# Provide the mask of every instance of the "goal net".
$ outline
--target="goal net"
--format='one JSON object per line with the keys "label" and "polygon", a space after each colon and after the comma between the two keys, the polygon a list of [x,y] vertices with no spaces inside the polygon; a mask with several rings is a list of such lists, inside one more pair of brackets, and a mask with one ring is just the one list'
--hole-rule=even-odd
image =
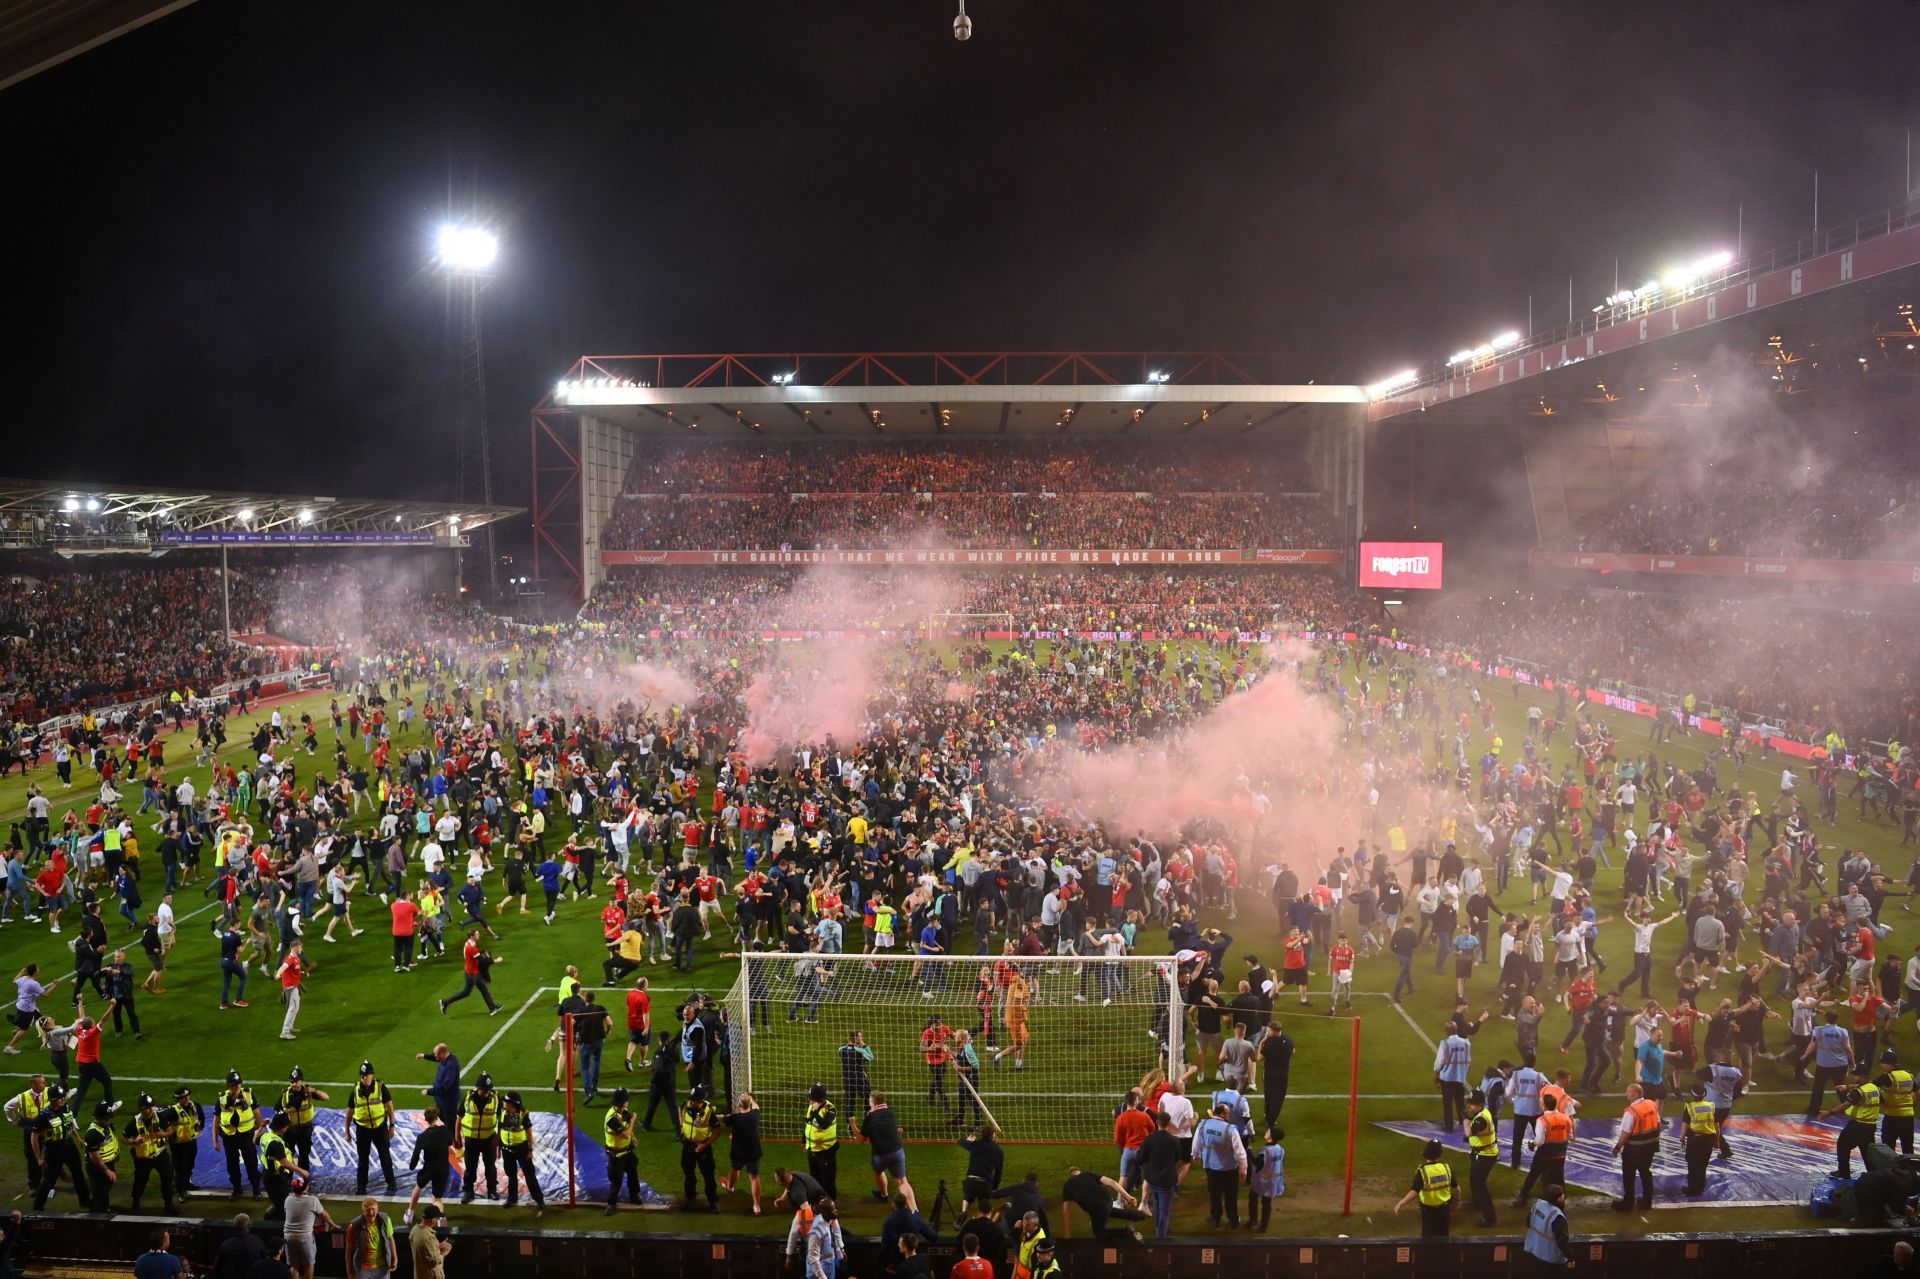
{"label": "goal net", "polygon": [[[945,1142],[975,1126],[992,1125],[1010,1142],[1109,1143],[1115,1106],[1149,1074],[1183,1058],[1183,1021],[1174,957],[1040,958],[748,953],[729,996],[731,1061],[735,1089],[753,1092],[772,1132],[799,1132],[811,1085],[822,1084],[838,1108],[843,1137],[855,1134],[870,1091],[884,1092],[908,1140]],[[978,1069],[960,1066],[969,1048]]]}
{"label": "goal net", "polygon": [[980,641],[990,633],[1013,634],[1015,629],[1013,615],[1005,612],[994,613],[940,612],[929,614],[927,625],[927,637],[930,642],[943,637]]}

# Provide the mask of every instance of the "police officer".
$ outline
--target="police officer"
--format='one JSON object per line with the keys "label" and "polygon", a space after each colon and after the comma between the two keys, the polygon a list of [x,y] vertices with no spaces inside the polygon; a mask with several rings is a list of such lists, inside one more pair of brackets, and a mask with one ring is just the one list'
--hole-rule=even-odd
{"label": "police officer", "polygon": [[1492,1171],[1499,1163],[1497,1122],[1487,1105],[1484,1093],[1480,1088],[1474,1088],[1468,1096],[1467,1138],[1470,1154],[1470,1187],[1472,1204],[1480,1212],[1480,1225],[1487,1226],[1496,1224],[1497,1218],[1489,1180]]}
{"label": "police officer", "polygon": [[500,1105],[490,1074],[483,1071],[461,1104],[455,1129],[456,1147],[463,1151],[461,1204],[470,1204],[476,1196],[481,1165],[485,1169],[488,1199],[498,1198],[498,1132]]}
{"label": "police officer", "polygon": [[1897,1053],[1891,1047],[1881,1054],[1881,1064],[1887,1068],[1873,1081],[1882,1090],[1881,1142],[1890,1147],[1897,1147],[1904,1154],[1912,1154],[1914,1149],[1915,1079],[1914,1074],[1900,1067]]}
{"label": "police officer", "polygon": [[193,1100],[190,1088],[183,1086],[174,1092],[174,1123],[169,1139],[174,1191],[182,1200],[193,1187],[192,1178],[197,1160],[198,1138],[206,1123],[205,1110]]}
{"label": "police officer", "polygon": [[262,1197],[262,1180],[257,1151],[258,1134],[262,1124],[261,1112],[252,1093],[237,1070],[230,1070],[227,1076],[227,1089],[216,1099],[214,1140],[216,1152],[224,1148],[230,1185],[230,1200],[241,1198],[241,1168],[243,1161],[254,1198]]}
{"label": "police officer", "polygon": [[77,1196],[86,1199],[83,1189],[87,1182],[80,1153],[78,1124],[69,1111],[66,1087],[55,1083],[49,1087],[33,1130],[34,1156],[41,1170],[33,1202],[36,1211],[44,1209],[47,1198],[53,1193],[62,1172],[67,1174]]}
{"label": "police officer", "polygon": [[112,1118],[120,1106],[104,1100],[96,1104],[93,1121],[87,1125],[82,1137],[86,1158],[89,1211],[102,1214],[111,1211],[109,1199],[112,1186],[117,1182],[117,1161],[121,1145],[111,1126]]}
{"label": "police officer", "polygon": [[1840,1089],[1840,1105],[1826,1112],[1827,1117],[1844,1113],[1847,1120],[1836,1140],[1838,1167],[1835,1175],[1842,1179],[1851,1180],[1851,1153],[1856,1150],[1863,1152],[1872,1144],[1881,1113],[1881,1089],[1873,1082],[1862,1079],[1850,1088]]}
{"label": "police officer", "polygon": [[611,1096],[611,1105],[604,1122],[603,1141],[608,1161],[609,1197],[604,1211],[607,1216],[616,1213],[623,1178],[627,1186],[629,1202],[636,1205],[640,1202],[638,1189],[637,1160],[633,1145],[634,1116],[628,1104],[629,1092],[623,1087],[615,1089]]}
{"label": "police officer", "polygon": [[362,1061],[358,1081],[349,1096],[348,1126],[352,1129],[357,1151],[356,1196],[366,1195],[371,1152],[378,1152],[388,1195],[396,1195],[398,1191],[391,1154],[391,1141],[395,1112],[390,1090],[379,1080],[371,1061]]}
{"label": "police officer", "polygon": [[1430,1140],[1424,1148],[1421,1162],[1415,1171],[1411,1188],[1397,1203],[1394,1210],[1396,1215],[1417,1198],[1421,1217],[1421,1237],[1449,1237],[1451,1208],[1454,1198],[1454,1181],[1451,1167],[1443,1158],[1443,1143],[1438,1140]]}
{"label": "police officer", "polygon": [[278,1111],[274,1115],[260,1144],[260,1157],[264,1169],[267,1193],[271,1205],[265,1219],[271,1221],[285,1220],[285,1200],[290,1193],[295,1176],[304,1174],[304,1166],[295,1164],[294,1153],[289,1137],[293,1122],[286,1111]]}
{"label": "police officer", "polygon": [[824,1084],[817,1082],[810,1087],[803,1129],[803,1136],[809,1172],[825,1189],[828,1197],[837,1199],[837,1162],[838,1132],[837,1111]]}
{"label": "police officer", "polygon": [[165,1212],[170,1215],[175,1211],[174,1177],[170,1148],[173,1129],[167,1118],[161,1115],[152,1096],[143,1092],[138,1099],[138,1109],[126,1127],[124,1136],[133,1153],[134,1173],[131,1202],[133,1212],[138,1214],[148,1180],[157,1177]]}
{"label": "police officer", "polygon": [[312,1164],[313,1133],[317,1100],[330,1100],[329,1094],[306,1084],[302,1068],[296,1065],[290,1072],[288,1084],[281,1095],[275,1112],[288,1115],[289,1125],[285,1135],[293,1155],[293,1160],[300,1168],[310,1168]]}
{"label": "police officer", "polygon": [[1684,1153],[1687,1171],[1685,1193],[1690,1196],[1702,1195],[1706,1188],[1707,1170],[1718,1140],[1718,1126],[1715,1103],[1708,1095],[1708,1085],[1703,1081],[1693,1084],[1691,1099],[1684,1104],[1682,1115],[1685,1135]]}
{"label": "police officer", "polygon": [[1564,1187],[1558,1183],[1549,1185],[1535,1202],[1529,1216],[1528,1231],[1523,1251],[1531,1260],[1533,1270],[1539,1275],[1573,1268],[1568,1218],[1564,1210]]}
{"label": "police officer", "polygon": [[34,1136],[38,1119],[46,1104],[48,1089],[46,1076],[37,1074],[30,1079],[28,1088],[7,1101],[5,1111],[6,1119],[22,1129],[28,1185],[37,1185],[41,1171],[35,1151]]}
{"label": "police officer", "polygon": [[516,1091],[503,1094],[499,1123],[499,1140],[506,1183],[505,1205],[510,1208],[518,1204],[519,1173],[524,1175],[529,1195],[536,1207],[536,1216],[544,1213],[544,1197],[535,1171],[532,1121],[519,1095]]}
{"label": "police officer", "polygon": [[720,1127],[720,1120],[708,1098],[708,1087],[702,1084],[694,1086],[681,1113],[679,1131],[682,1146],[681,1165],[684,1180],[685,1210],[692,1211],[694,1201],[696,1169],[703,1175],[708,1212],[719,1212],[715,1178],[715,1158],[712,1148]]}

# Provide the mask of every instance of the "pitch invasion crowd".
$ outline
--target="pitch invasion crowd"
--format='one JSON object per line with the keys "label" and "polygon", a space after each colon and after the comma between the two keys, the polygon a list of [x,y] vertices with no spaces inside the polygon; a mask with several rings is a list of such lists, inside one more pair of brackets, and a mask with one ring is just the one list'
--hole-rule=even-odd
{"label": "pitch invasion crowd", "polygon": [[[1572,1103],[1617,1087],[1623,1068],[1652,1096],[1679,1072],[1717,1062],[1750,1082],[1764,1059],[1814,1070],[1810,1111],[1852,1067],[1873,1062],[1894,1011],[1920,997],[1920,971],[1875,950],[1895,876],[1823,841],[1818,803],[1848,778],[1787,774],[1754,791],[1737,756],[1681,771],[1653,743],[1617,741],[1577,703],[1543,702],[1520,741],[1502,740],[1479,686],[1446,661],[1403,662],[1378,646],[1329,644],[1303,663],[1273,666],[1260,648],[1091,643],[963,649],[957,673],[924,648],[895,650],[856,740],[791,743],[767,764],[744,758],[745,690],[768,650],[742,638],[642,645],[645,657],[683,670],[698,692],[680,707],[614,700],[605,679],[627,656],[600,632],[569,628],[541,655],[428,648],[341,664],[333,714],[309,723],[248,711],[249,762],[176,787],[143,784],[152,743],[102,741],[67,760],[75,789],[36,795],[7,855],[4,917],[77,933],[71,993],[30,970],[18,975],[14,1042],[76,1064],[77,1110],[96,1083],[110,1092],[99,1021],[77,1002],[90,993],[139,1035],[136,998],[168,981],[172,894],[197,889],[224,907],[212,946],[194,941],[226,1007],[243,1009],[250,964],[297,992],[313,935],[352,944],[351,908],[384,893],[397,971],[461,943],[463,987],[422,997],[480,997],[489,1010],[490,914],[528,900],[604,945],[609,983],[708,947],[873,948],[884,932],[935,950],[1023,956],[1076,951],[1097,924],[1145,951],[1184,951],[1196,1051],[1149,1105],[1178,1131],[1215,1192],[1243,1183],[1248,1151],[1282,1115],[1290,1063],[1269,1033],[1276,1008],[1349,999],[1355,963],[1392,955],[1396,998],[1418,982],[1450,980],[1464,1007],[1436,1033],[1444,1126],[1478,1120],[1467,1090],[1508,1088],[1529,1059],[1557,1069],[1551,1038],[1582,1053],[1561,1083]],[[1335,720],[1346,751],[1283,763],[1250,758],[1222,801],[1163,830],[1113,831],[1047,799],[1047,781],[1075,749],[1120,749],[1193,723],[1221,699],[1262,679],[1298,680]],[[655,1045],[671,1115],[677,1082],[732,1114],[712,1012],[680,1014],[691,1056],[678,1071],[672,1036]],[[1280,955],[1232,955],[1232,937],[1198,925],[1198,910],[1274,910],[1287,939]],[[1345,847],[1288,847],[1278,833],[1289,810],[1342,813]],[[1687,956],[1655,1000],[1647,947],[1669,925],[1686,929]],[[720,1128],[679,1122],[690,1203]],[[610,1173],[625,1173],[632,1114],[620,1089],[609,1098]],[[1495,1015],[1511,1020],[1512,1048],[1473,1071],[1473,1035]],[[1634,954],[1600,956],[1597,925],[1621,913],[1634,922]],[[1197,1074],[1233,1137],[1177,1102]],[[1159,1187],[1160,1163],[1125,1156],[1126,1198]],[[1845,1053],[1818,1047],[1813,1022],[1829,1011],[1852,1027]],[[1596,899],[1595,866],[1624,858],[1624,891]],[[652,1012],[634,989],[626,1005],[644,1059]],[[1236,1191],[1210,1195],[1214,1217],[1237,1217]],[[148,971],[113,946],[117,915]],[[41,1005],[65,994],[77,1019],[65,1025]],[[808,1177],[831,1200],[832,1171],[812,1160]],[[298,1034],[295,997],[280,1033]],[[1551,1184],[1555,1158],[1534,1161]]]}
{"label": "pitch invasion crowd", "polygon": [[1817,462],[1797,457],[1785,462],[1763,443],[1716,462],[1704,476],[1678,472],[1654,481],[1551,545],[1575,550],[1700,555],[1746,555],[1818,558],[1903,557],[1912,553],[1914,522],[1904,507],[1916,492],[1914,476],[1904,462],[1904,440],[1887,438],[1869,461],[1867,449],[1823,448]]}
{"label": "pitch invasion crowd", "polygon": [[1920,730],[1920,691],[1912,672],[1920,668],[1920,639],[1904,615],[1853,613],[1818,606],[1820,602],[1581,591],[1542,586],[1493,596],[1451,596],[1419,610],[1414,630],[1430,642],[1537,664],[1552,673],[1660,690],[1678,697],[1693,693],[1700,703],[1734,708],[1751,718],[1782,726],[1801,740],[1813,740],[1837,725],[1853,739],[1913,739]]}
{"label": "pitch invasion crowd", "polygon": [[[1154,572],[1095,568],[1070,571],[954,570],[941,575],[946,611],[980,615],[970,622],[954,619],[955,627],[1011,627],[1023,632],[1061,629],[1189,634],[1278,629],[1333,630],[1361,624],[1370,616],[1367,605],[1330,575],[1315,573]],[[925,615],[904,616],[893,603],[886,572],[850,569],[828,575],[784,568],[692,570],[642,568],[622,571],[602,586],[583,616],[624,629],[755,632],[788,628],[826,629],[794,619],[831,619],[836,628],[867,629],[889,625],[923,628]]]}

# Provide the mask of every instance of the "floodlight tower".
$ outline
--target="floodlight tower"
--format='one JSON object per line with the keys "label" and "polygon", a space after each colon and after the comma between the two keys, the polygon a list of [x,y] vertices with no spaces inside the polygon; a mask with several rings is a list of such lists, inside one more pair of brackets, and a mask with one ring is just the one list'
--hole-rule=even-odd
{"label": "floodlight tower", "polygon": [[[449,279],[460,332],[460,375],[456,457],[456,501],[491,506],[492,498],[486,385],[480,297],[491,276],[500,245],[495,233],[479,225],[450,223],[441,226],[437,242],[438,260]],[[497,563],[492,522],[481,530],[486,566],[484,588],[490,601],[496,596]],[[463,566],[456,550],[456,580],[460,579]]]}

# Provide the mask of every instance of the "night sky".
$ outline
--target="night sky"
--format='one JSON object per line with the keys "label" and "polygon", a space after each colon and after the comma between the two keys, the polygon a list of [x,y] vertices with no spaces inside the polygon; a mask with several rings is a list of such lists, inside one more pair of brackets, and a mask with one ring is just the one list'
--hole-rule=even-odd
{"label": "night sky", "polygon": [[498,500],[525,502],[526,410],[580,353],[874,349],[1178,348],[1273,352],[1294,380],[1364,381],[1526,323],[1529,293],[1541,328],[1565,318],[1568,275],[1581,313],[1611,289],[1616,255],[1627,283],[1732,242],[1742,201],[1749,249],[1792,240],[1810,224],[1817,167],[1824,224],[1900,202],[1907,125],[1919,122],[1920,4],[1432,5],[975,0],[972,42],[952,39],[950,0],[789,0],[781,3],[199,3],[0,94],[10,173],[0,211],[5,242],[7,474],[435,498],[452,489],[453,351],[443,288],[429,264],[454,165],[506,242],[486,303]]}

